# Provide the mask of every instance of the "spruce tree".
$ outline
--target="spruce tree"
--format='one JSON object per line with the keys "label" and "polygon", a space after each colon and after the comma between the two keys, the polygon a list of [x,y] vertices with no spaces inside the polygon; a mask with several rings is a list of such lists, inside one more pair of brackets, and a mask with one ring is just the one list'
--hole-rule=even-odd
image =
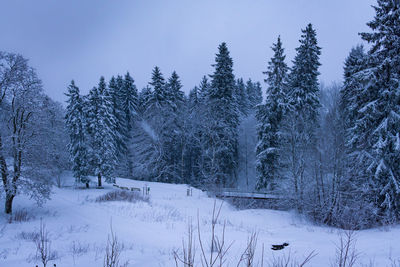
{"label": "spruce tree", "polygon": [[173,170],[173,176],[172,178],[173,182],[183,182],[184,154],[184,145],[185,141],[184,128],[184,118],[186,105],[185,104],[185,98],[184,94],[182,90],[182,85],[178,74],[174,71],[168,81],[166,85],[166,89],[168,93],[169,102],[168,100],[169,109],[165,109],[166,122],[168,120],[168,128],[164,129],[168,132],[165,136],[170,137],[166,141],[167,150],[168,152],[169,164]]}
{"label": "spruce tree", "polygon": [[[306,206],[305,197],[312,202],[315,197],[305,193],[306,185],[310,184],[315,167],[317,163],[317,140],[316,131],[319,126],[319,110],[320,106],[319,97],[318,69],[320,65],[319,58],[321,50],[317,43],[316,33],[311,24],[308,24],[306,29],[302,30],[300,45],[296,50],[296,55],[293,64],[292,70],[289,76],[287,95],[290,112],[285,115],[284,132],[286,148],[287,153],[285,158],[286,164],[289,168],[293,185],[293,192],[296,199],[296,205],[299,210]],[[318,195],[320,188],[316,185],[316,191]]]}
{"label": "spruce tree", "polygon": [[242,116],[246,116],[248,113],[249,105],[248,96],[246,91],[246,87],[242,78],[240,78],[236,80],[235,89],[235,95],[234,95],[236,99],[238,108]]}
{"label": "spruce tree", "polygon": [[246,92],[248,100],[247,99],[248,105],[248,109],[252,112],[256,111],[258,105],[262,103],[262,91],[261,84],[258,82],[253,83],[251,79],[249,79],[246,83]]}
{"label": "spruce tree", "polygon": [[115,77],[112,77],[109,82],[108,88],[110,90],[113,107],[113,115],[115,119],[115,125],[113,130],[115,138],[114,142],[115,142],[117,157],[121,159],[126,152],[127,148],[127,141],[126,137],[127,133],[127,128],[122,108],[122,88],[119,86]]}
{"label": "spruce tree", "polygon": [[105,177],[107,182],[113,182],[113,173],[116,163],[115,126],[115,119],[113,109],[112,95],[110,90],[106,85],[104,78],[101,76],[98,88],[95,87],[90,91],[89,96],[89,131],[91,135],[91,165],[93,173],[98,177],[98,186],[102,187],[102,177]]}
{"label": "spruce tree", "polygon": [[216,63],[212,65],[215,69],[211,76],[211,85],[208,91],[207,102],[209,125],[205,134],[205,140],[207,162],[206,171],[209,181],[221,186],[233,186],[236,182],[238,158],[238,134],[237,129],[239,122],[239,115],[234,93],[235,93],[235,80],[233,72],[233,62],[225,42],[218,46],[219,51],[215,58]]}
{"label": "spruce tree", "polygon": [[132,140],[132,132],[136,121],[138,116],[138,92],[133,80],[128,71],[124,78],[122,87],[121,88],[120,100],[123,120],[124,124],[123,139],[125,143],[124,160],[126,164],[127,174],[128,177],[131,177],[133,173],[132,150],[131,146]]}
{"label": "spruce tree", "polygon": [[341,108],[343,109],[344,123],[346,128],[351,128],[356,120],[358,111],[361,107],[362,101],[361,97],[362,95],[363,85],[365,78],[363,72],[367,67],[368,58],[364,50],[363,46],[359,45],[352,49],[345,61],[344,72],[344,81],[343,86],[340,93],[341,103]]}
{"label": "spruce tree", "polygon": [[[321,53],[321,49],[317,44],[316,31],[313,29],[312,24],[308,24],[305,30],[302,30],[302,34],[300,42],[300,46],[295,49],[297,53],[293,62],[293,66],[290,75],[290,83],[288,95],[289,95],[289,103],[300,116],[304,116],[305,121],[312,123],[316,123],[318,119],[318,107],[320,106],[319,99],[319,86],[318,79],[319,73],[318,69],[320,65],[319,58]],[[308,130],[312,131],[314,130],[310,129]]]}
{"label": "spruce tree", "polygon": [[198,94],[198,98],[201,100],[203,100],[208,96],[209,92],[210,85],[208,80],[207,76],[203,76],[203,77],[199,85]]}
{"label": "spruce tree", "polygon": [[282,137],[280,133],[282,126],[281,124],[285,110],[285,106],[287,101],[285,92],[286,90],[288,74],[288,67],[285,61],[285,56],[280,37],[278,37],[277,43],[273,45],[272,50],[274,51],[274,55],[268,63],[268,67],[267,71],[262,73],[267,75],[265,81],[268,85],[266,103],[259,107],[257,115],[258,123],[258,142],[256,150],[257,158],[256,166],[257,172],[257,189],[265,189],[273,190],[277,181],[281,178],[279,171],[282,166],[280,165],[281,141]]}
{"label": "spruce tree", "polygon": [[350,131],[351,137],[350,141],[357,164],[360,170],[358,176],[360,180],[364,181],[363,185],[367,185],[368,190],[361,190],[376,206],[379,220],[387,220],[400,219],[400,136],[399,132],[400,126],[400,7],[399,1],[385,0],[379,0],[374,8],[376,13],[374,19],[367,24],[371,29],[372,33],[361,33],[362,38],[370,43],[372,47],[368,54],[368,66],[364,73],[365,81],[360,100],[362,105],[358,112],[354,127]]}
{"label": "spruce tree", "polygon": [[67,102],[68,104],[66,110],[66,127],[67,127],[70,139],[69,142],[68,147],[70,155],[70,159],[72,163],[72,169],[77,183],[85,183],[87,188],[89,185],[87,160],[87,142],[85,130],[85,126],[83,110],[83,102],[81,97],[79,93],[79,89],[72,80],[71,83],[68,87],[68,93],[65,95],[69,98]]}
{"label": "spruce tree", "polygon": [[171,159],[168,151],[167,144],[171,142],[170,130],[169,125],[171,117],[172,107],[171,101],[172,95],[159,68],[156,66],[153,70],[152,75],[152,79],[149,84],[152,86],[152,90],[150,94],[146,96],[145,109],[143,118],[144,118],[145,131],[151,139],[142,141],[153,143],[150,149],[142,150],[140,160],[152,174],[152,179],[156,181],[169,182],[173,182],[174,178],[174,170],[170,163]]}

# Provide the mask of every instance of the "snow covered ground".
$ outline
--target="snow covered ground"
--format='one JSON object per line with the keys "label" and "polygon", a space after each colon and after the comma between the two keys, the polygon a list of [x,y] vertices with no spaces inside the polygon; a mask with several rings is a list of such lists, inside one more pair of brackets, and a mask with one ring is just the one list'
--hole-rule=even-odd
{"label": "snow covered ground", "polygon": [[[57,267],[70,266],[103,266],[105,246],[111,223],[118,238],[124,245],[120,262],[130,261],[128,266],[175,266],[173,255],[173,251],[182,248],[182,238],[186,238],[187,228],[190,221],[196,226],[195,231],[197,241],[197,214],[199,214],[200,227],[204,244],[209,242],[211,217],[214,200],[201,191],[193,189],[193,196],[186,196],[187,186],[118,179],[117,183],[122,186],[142,188],[146,183],[150,188],[150,202],[129,203],[125,202],[94,202],[95,198],[113,189],[111,185],[106,185],[105,189],[75,190],[69,187],[61,189],[55,188],[51,199],[40,209],[22,196],[18,196],[15,201],[14,211],[25,208],[36,217],[28,222],[7,224],[3,212],[0,218],[0,249],[0,267],[32,267],[39,263],[32,259],[36,250],[35,245],[29,238],[29,233],[37,231],[42,217],[52,237],[52,249],[58,252],[59,258],[50,264],[57,263]],[[315,226],[296,215],[288,212],[269,210],[238,210],[224,202],[217,226],[217,235],[220,235],[225,220],[226,230],[225,239],[227,244],[234,242],[228,253],[229,266],[235,266],[246,245],[248,237],[255,230],[258,234],[258,243],[256,254],[256,261],[260,260],[262,244],[265,248],[264,261],[291,253],[292,257],[301,259],[313,250],[317,253],[308,266],[329,266],[334,257],[339,230],[327,227]],[[372,262],[377,266],[391,266],[390,258],[400,259],[400,226],[357,231],[357,249],[363,264]],[[290,243],[288,247],[280,251],[274,251],[270,249],[271,244],[280,244],[284,242]],[[196,260],[200,261],[200,249],[196,240]],[[73,252],[75,248],[81,248],[81,253]],[[218,199],[217,204],[222,202]]]}

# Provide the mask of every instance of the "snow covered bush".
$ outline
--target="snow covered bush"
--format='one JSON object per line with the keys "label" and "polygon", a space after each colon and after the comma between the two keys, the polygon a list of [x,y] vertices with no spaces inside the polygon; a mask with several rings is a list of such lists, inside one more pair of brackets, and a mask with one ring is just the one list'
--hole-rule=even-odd
{"label": "snow covered bush", "polygon": [[143,195],[138,192],[134,192],[125,190],[114,190],[112,191],[107,193],[96,198],[96,202],[118,201],[123,201],[135,203],[139,201],[148,202],[149,202],[149,200],[148,196],[141,196]]}
{"label": "snow covered bush", "polygon": [[34,215],[29,213],[26,209],[22,209],[14,212],[9,218],[9,223],[16,222],[27,222],[35,218],[35,216]]}

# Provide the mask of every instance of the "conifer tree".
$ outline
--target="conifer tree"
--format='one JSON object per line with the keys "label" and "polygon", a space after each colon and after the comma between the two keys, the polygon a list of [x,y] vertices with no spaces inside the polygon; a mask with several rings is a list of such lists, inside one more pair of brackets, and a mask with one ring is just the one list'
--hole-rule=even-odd
{"label": "conifer tree", "polygon": [[364,79],[363,71],[367,68],[367,64],[368,58],[364,50],[363,46],[360,45],[352,49],[345,61],[344,72],[344,83],[341,92],[341,108],[343,109],[344,121],[346,128],[351,128],[357,118],[357,114],[361,104],[361,99],[363,87]]}
{"label": "conifer tree", "polygon": [[362,193],[374,203],[378,211],[378,220],[387,220],[400,219],[400,136],[399,132],[400,126],[400,7],[399,1],[385,0],[379,0],[374,8],[376,13],[374,19],[367,24],[371,29],[372,33],[361,33],[362,38],[370,43],[372,47],[368,54],[368,68],[363,72],[365,81],[360,99],[361,104],[354,127],[350,129],[350,141],[359,171],[358,180],[364,181],[361,185],[367,185],[367,190],[360,189]]}
{"label": "conifer tree", "polygon": [[203,76],[203,77],[200,83],[198,91],[198,98],[201,100],[205,99],[208,96],[209,92],[210,85],[208,80],[207,76]]}
{"label": "conifer tree", "polygon": [[121,103],[122,97],[122,88],[119,86],[115,77],[111,77],[108,88],[110,92],[113,106],[113,115],[115,119],[115,127],[113,130],[115,137],[115,142],[117,157],[120,158],[126,153],[127,147],[127,141],[126,137],[127,133],[127,128],[122,108],[122,101]]}
{"label": "conifer tree", "polygon": [[113,182],[113,173],[116,162],[116,154],[115,135],[114,131],[115,127],[115,118],[113,112],[113,108],[112,95],[109,88],[107,88],[104,78],[101,76],[98,88],[94,87],[89,94],[89,131],[91,135],[91,165],[93,173],[98,177],[98,186],[102,187],[102,177],[105,177],[107,182]]}
{"label": "conifer tree", "polygon": [[68,148],[70,153],[70,157],[72,164],[72,169],[77,183],[85,183],[87,188],[89,185],[87,159],[87,142],[85,130],[85,126],[83,110],[83,102],[81,97],[79,93],[79,89],[72,80],[71,83],[68,87],[68,93],[66,94],[68,98],[66,112],[66,127],[67,127],[70,139],[69,141]]}
{"label": "conifer tree", "polygon": [[250,111],[251,112],[257,111],[256,110],[258,105],[262,103],[262,91],[261,84],[258,82],[253,83],[251,79],[249,79],[246,83],[246,92],[248,100],[248,107]]}
{"label": "conifer tree", "polygon": [[274,55],[268,63],[268,70],[262,73],[267,75],[265,81],[268,85],[266,103],[259,107],[257,116],[258,122],[258,144],[256,149],[257,157],[256,170],[257,168],[257,183],[256,188],[261,189],[266,188],[270,190],[274,189],[276,181],[281,177],[279,171],[281,168],[280,163],[281,141],[282,137],[280,133],[282,126],[281,124],[285,110],[285,106],[287,101],[285,92],[286,90],[288,74],[288,67],[285,62],[285,56],[280,37],[278,37],[277,43],[273,45],[272,50],[274,51]]}
{"label": "conifer tree", "polygon": [[249,104],[248,97],[246,90],[246,87],[244,83],[242,78],[240,78],[236,80],[235,89],[235,95],[234,95],[236,99],[238,108],[242,116],[246,116],[248,113]]}
{"label": "conifer tree", "polygon": [[151,138],[143,141],[143,142],[152,143],[149,149],[141,150],[140,160],[147,170],[151,171],[154,181],[173,182],[174,172],[173,166],[170,165],[171,160],[168,149],[166,145],[171,139],[169,127],[172,109],[171,99],[172,95],[159,68],[157,66],[153,69],[151,82],[149,83],[152,87],[151,93],[146,96],[145,109],[143,116],[144,120],[143,122],[145,133]]}
{"label": "conifer tree", "polygon": [[216,63],[212,65],[215,69],[211,76],[211,85],[208,91],[207,101],[209,125],[206,132],[204,134],[206,138],[204,139],[206,148],[207,167],[205,165],[205,171],[210,181],[220,186],[234,185],[236,182],[238,152],[238,134],[237,129],[239,122],[239,118],[237,105],[234,94],[235,92],[235,80],[233,72],[233,62],[225,42],[218,46],[219,51],[215,58]]}
{"label": "conifer tree", "polygon": [[[287,95],[290,112],[285,115],[285,143],[288,147],[284,149],[289,152],[286,156],[286,163],[290,168],[294,194],[296,198],[296,205],[300,211],[306,204],[305,197],[314,198],[309,194],[305,196],[305,188],[310,182],[317,163],[317,140],[316,131],[319,126],[319,119],[318,114],[320,105],[319,98],[319,88],[318,77],[319,73],[318,69],[320,65],[319,58],[321,50],[317,43],[316,33],[311,24],[308,24],[306,29],[302,30],[300,45],[296,50],[296,55],[293,64],[292,70],[289,76],[288,89]],[[321,189],[317,186],[316,192]]]}
{"label": "conifer tree", "polygon": [[170,137],[166,142],[167,150],[168,152],[169,164],[173,170],[173,175],[172,180],[175,182],[182,182],[183,178],[184,158],[184,150],[185,136],[183,131],[184,129],[184,119],[183,117],[185,113],[185,98],[184,94],[182,90],[182,85],[178,75],[174,70],[166,85],[166,89],[168,93],[169,102],[166,104],[170,107],[165,110],[166,113],[165,116],[168,123],[168,128],[165,129],[168,133],[164,135]]}
{"label": "conifer tree", "polygon": [[123,83],[121,89],[120,99],[122,114],[124,125],[123,139],[125,144],[126,149],[124,152],[124,156],[126,165],[127,172],[127,176],[130,177],[133,175],[132,148],[131,148],[133,129],[138,116],[138,92],[133,80],[128,71],[124,78]]}

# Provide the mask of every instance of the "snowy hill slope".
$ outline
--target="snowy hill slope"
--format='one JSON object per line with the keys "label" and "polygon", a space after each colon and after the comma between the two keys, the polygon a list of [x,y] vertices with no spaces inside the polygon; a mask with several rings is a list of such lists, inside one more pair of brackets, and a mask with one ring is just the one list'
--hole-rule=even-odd
{"label": "snowy hill slope", "polygon": [[[36,217],[28,222],[7,224],[4,214],[1,214],[0,255],[0,267],[32,267],[39,263],[32,259],[36,250],[34,243],[27,238],[28,234],[38,230],[41,217],[50,231],[52,242],[52,249],[58,252],[58,259],[50,263],[56,263],[58,267],[68,266],[103,266],[104,252],[111,221],[117,237],[124,245],[120,262],[130,261],[128,266],[175,266],[173,255],[173,251],[181,248],[190,220],[197,228],[197,215],[198,213],[203,241],[207,245],[210,234],[210,223],[214,200],[199,190],[193,189],[193,196],[186,196],[187,186],[118,179],[117,183],[122,186],[142,188],[146,183],[150,188],[150,202],[129,203],[125,202],[94,202],[95,198],[113,189],[111,185],[106,185],[106,189],[75,190],[69,188],[55,189],[51,199],[41,208],[37,208],[21,195],[16,198],[14,211],[25,208]],[[225,239],[228,244],[234,242],[228,253],[230,266],[235,265],[245,247],[248,238],[253,231],[258,232],[258,245],[256,260],[260,260],[262,243],[265,247],[264,259],[286,255],[290,252],[292,256],[301,259],[313,250],[318,253],[308,266],[329,266],[335,255],[335,245],[338,241],[338,230],[326,227],[313,226],[292,213],[272,210],[238,210],[224,202],[217,226],[217,234],[221,233],[224,221],[226,221],[226,230]],[[390,266],[390,258],[400,258],[400,227],[357,231],[357,248],[364,263],[374,262],[376,266]],[[270,251],[271,244],[278,244],[288,242],[290,246],[280,251]],[[196,243],[196,261],[200,260],[200,248]],[[217,204],[222,202],[218,199]]]}

